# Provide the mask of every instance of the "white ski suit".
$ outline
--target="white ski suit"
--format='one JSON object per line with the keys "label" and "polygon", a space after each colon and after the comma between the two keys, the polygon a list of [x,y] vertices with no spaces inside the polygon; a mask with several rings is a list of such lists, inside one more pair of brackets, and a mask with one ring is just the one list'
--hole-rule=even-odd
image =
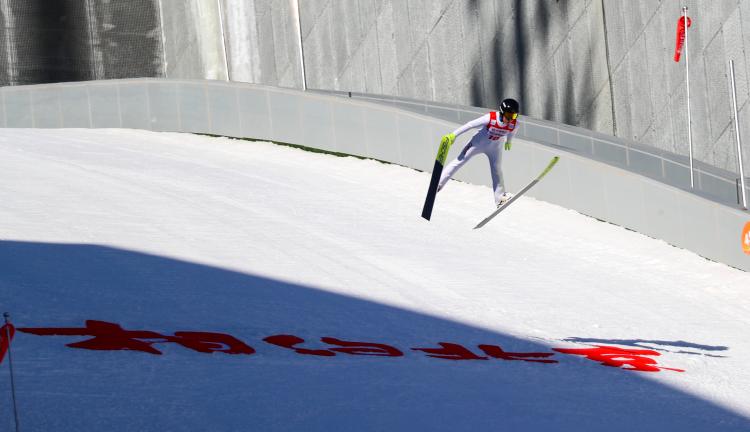
{"label": "white ski suit", "polygon": [[484,153],[489,160],[495,203],[500,203],[501,197],[505,192],[504,181],[501,168],[503,144],[515,137],[516,127],[516,119],[505,122],[500,113],[494,111],[467,123],[454,131],[453,134],[457,137],[470,129],[482,127],[462,150],[458,157],[447,165],[443,171],[438,186],[438,192],[442,189],[448,181],[466,162],[479,153]]}

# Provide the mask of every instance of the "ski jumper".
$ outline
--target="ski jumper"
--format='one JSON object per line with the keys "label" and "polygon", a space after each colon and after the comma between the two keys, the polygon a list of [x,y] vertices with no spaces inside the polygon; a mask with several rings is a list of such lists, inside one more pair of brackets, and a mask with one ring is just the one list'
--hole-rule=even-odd
{"label": "ski jumper", "polygon": [[516,119],[506,122],[498,112],[494,111],[467,123],[454,131],[456,137],[473,128],[482,127],[471,139],[461,152],[458,157],[447,165],[442,174],[438,186],[438,192],[442,189],[451,177],[470,159],[480,153],[485,154],[489,160],[495,203],[498,204],[505,190],[503,175],[501,169],[502,154],[503,144],[515,137],[516,127]]}

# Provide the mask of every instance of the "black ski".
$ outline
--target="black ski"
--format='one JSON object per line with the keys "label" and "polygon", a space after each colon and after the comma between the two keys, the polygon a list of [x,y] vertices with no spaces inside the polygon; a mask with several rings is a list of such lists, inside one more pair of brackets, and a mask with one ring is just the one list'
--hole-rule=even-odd
{"label": "black ski", "polygon": [[452,144],[449,140],[445,139],[440,141],[441,142],[437,156],[432,173],[431,179],[426,198],[423,206],[422,217],[429,221],[430,220],[433,207],[436,197],[438,185],[448,152]]}

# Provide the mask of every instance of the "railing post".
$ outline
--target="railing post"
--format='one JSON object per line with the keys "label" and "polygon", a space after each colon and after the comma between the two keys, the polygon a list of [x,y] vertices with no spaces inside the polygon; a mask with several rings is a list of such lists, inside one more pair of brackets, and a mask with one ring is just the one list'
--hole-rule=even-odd
{"label": "railing post", "polygon": [[688,20],[687,13],[688,9],[685,5],[683,8],[683,17],[685,29],[684,35],[684,46],[686,70],[686,88],[687,106],[688,128],[689,157],[691,190],[695,188],[694,173],[694,159],[693,155],[692,132],[691,112],[690,105],[690,93],[689,70]]}
{"label": "railing post", "polygon": [[302,78],[302,89],[303,91],[307,90],[306,74],[304,57],[303,42],[303,38],[301,24],[301,17],[299,4],[299,0],[292,0],[292,7],[293,13],[296,18],[296,22],[299,38],[299,53],[300,63]]}
{"label": "railing post", "polygon": [[739,169],[741,195],[741,204],[744,210],[748,210],[747,199],[747,195],[744,172],[741,141],[740,128],[738,116],[737,104],[736,87],[734,69],[734,61],[730,59],[729,64],[730,80],[732,96],[732,105],[734,117],[735,134],[737,149],[737,154]]}

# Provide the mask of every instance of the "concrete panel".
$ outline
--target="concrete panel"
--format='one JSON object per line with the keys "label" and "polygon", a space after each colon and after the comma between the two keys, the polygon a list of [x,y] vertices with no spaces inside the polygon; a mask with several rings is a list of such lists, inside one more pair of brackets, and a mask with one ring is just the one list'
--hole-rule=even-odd
{"label": "concrete panel", "polygon": [[660,238],[671,244],[679,246],[684,245],[684,239],[685,233],[681,225],[684,213],[680,204],[684,201],[684,196],[676,193],[667,186],[661,185],[654,182],[644,182],[644,216],[648,223],[649,230],[646,234]]}
{"label": "concrete panel", "polygon": [[571,196],[570,199],[571,207],[582,213],[602,220],[606,216],[605,195],[604,185],[601,179],[606,175],[606,170],[598,164],[571,156],[571,158],[562,153],[561,160],[562,166],[567,168],[570,185]]}
{"label": "concrete panel", "polygon": [[485,114],[481,113],[465,111],[458,111],[458,123],[462,125],[478,118],[483,115]]}
{"label": "concrete panel", "polygon": [[571,182],[571,171],[578,168],[578,160],[572,157],[568,158],[563,152],[556,151],[542,146],[533,146],[531,169],[526,175],[525,185],[539,175],[542,171],[549,163],[554,156],[561,156],[560,160],[552,171],[545,176],[544,180],[537,184],[533,189],[529,191],[529,195],[538,199],[554,203],[569,208],[573,208]]}
{"label": "concrete panel", "polygon": [[[716,221],[716,209],[714,205],[707,201],[697,197],[686,195],[680,204],[682,212],[681,225],[683,231],[682,244],[677,245],[693,251],[708,250],[714,250],[723,247],[718,235]],[[701,254],[706,256],[706,251]]]}
{"label": "concrete panel", "polygon": [[706,77],[713,77],[705,80],[705,91],[709,96],[707,100],[708,104],[710,135],[711,142],[720,137],[724,130],[731,121],[731,97],[729,93],[729,86],[727,81],[728,71],[728,65],[725,60],[724,51],[724,40],[720,32],[710,42],[705,53],[705,63]]}
{"label": "concrete panel", "polygon": [[47,128],[58,128],[62,127],[62,114],[60,106],[59,93],[59,89],[55,87],[41,87],[31,91],[33,118],[34,127]]}
{"label": "concrete panel", "polygon": [[97,128],[118,128],[122,126],[120,119],[120,114],[118,100],[118,92],[116,86],[111,86],[91,85],[88,90],[91,107],[91,113],[92,127]]}
{"label": "concrete panel", "polygon": [[367,35],[363,42],[361,52],[363,57],[364,69],[364,74],[362,78],[365,84],[364,88],[367,93],[384,94],[380,70],[380,60],[378,50],[377,31],[370,31]]}
{"label": "concrete panel", "polygon": [[221,135],[236,137],[241,137],[242,133],[239,116],[239,110],[237,93],[237,89],[231,86],[214,84],[208,84],[207,89],[208,101],[211,124],[211,133]]}
{"label": "concrete panel", "polygon": [[6,120],[4,98],[4,94],[1,90],[0,93],[0,127],[6,127]]}
{"label": "concrete panel", "polygon": [[27,88],[5,88],[3,90],[6,115],[6,127],[25,128],[29,128],[34,127],[31,100],[31,91]]}
{"label": "concrete panel", "polygon": [[427,113],[427,106],[423,104],[404,101],[394,100],[392,104],[389,105],[392,107],[419,114],[424,115]]}
{"label": "concrete panel", "polygon": [[[632,120],[631,136],[619,135],[625,138],[640,141],[653,121],[655,109],[651,100],[652,91],[651,86],[660,84],[648,79],[648,65],[643,59],[647,57],[649,50],[645,36],[642,36],[635,41],[628,57],[628,76],[630,81],[629,90],[629,97],[632,107],[630,113]],[[640,101],[636,104],[632,104],[632,101]]]}
{"label": "concrete panel", "polygon": [[[267,84],[278,84],[278,76],[276,68],[272,12],[269,4],[259,9],[256,22],[257,38],[258,38],[259,64],[261,82]],[[315,21],[307,20],[303,20],[303,34],[307,39],[307,31],[305,27],[308,23],[312,23]],[[300,2],[300,13],[303,14],[310,9],[302,6],[307,2]],[[305,48],[309,51],[314,51],[313,46],[308,42]]]}
{"label": "concrete panel", "polygon": [[398,127],[397,114],[389,110],[370,109],[366,112],[364,137],[367,147],[367,154],[372,158],[400,163],[401,159],[398,146],[384,143],[383,137],[398,136]]}
{"label": "concrete panel", "polygon": [[361,106],[343,102],[333,103],[333,121],[337,151],[360,156],[366,156],[367,150],[366,138],[362,135],[365,128],[365,109]]}
{"label": "concrete panel", "polygon": [[378,36],[378,52],[380,64],[383,94],[394,94],[398,92],[397,83],[397,78],[399,74],[399,66],[395,41],[396,37],[394,22],[392,2],[384,2],[379,16],[376,22],[376,29]]}
{"label": "concrete panel", "polygon": [[446,108],[431,106],[426,106],[426,114],[429,116],[452,122],[460,122],[460,116],[459,111],[454,109]]}
{"label": "concrete panel", "polygon": [[[329,3],[317,18],[318,21],[312,30],[304,43],[305,49],[306,77],[309,88],[336,88],[335,82],[332,82],[331,78],[337,76],[339,71],[338,63],[345,63],[345,59],[339,59],[334,51],[334,46],[332,33],[332,29],[336,23]],[[377,35],[373,32],[373,39]]]}
{"label": "concrete panel", "polygon": [[181,83],[178,87],[178,101],[180,120],[184,130],[195,132],[209,133],[211,131],[210,127],[208,105],[206,93],[206,85],[201,83]]}
{"label": "concrete panel", "polygon": [[268,93],[270,113],[272,120],[272,135],[275,140],[288,143],[299,143],[304,142],[304,137],[305,133],[302,129],[302,125],[300,107],[300,98],[290,93],[269,91]]}
{"label": "concrete panel", "polygon": [[333,123],[332,102],[326,99],[310,98],[306,98],[301,102],[302,124],[304,135],[302,143],[306,146],[316,148],[332,151],[337,151],[336,140]]}
{"label": "concrete panel", "polygon": [[746,270],[750,270],[750,255],[745,254],[742,250],[741,238],[741,234],[745,224],[750,221],[750,216],[741,212],[724,208],[716,208],[716,233],[720,243],[713,248],[707,250],[707,256],[718,261]]}
{"label": "concrete panel", "polygon": [[271,139],[272,135],[272,120],[269,110],[268,91],[264,90],[245,87],[238,88],[239,110],[242,136],[247,137],[261,139]]}
{"label": "concrete panel", "polygon": [[87,128],[92,127],[91,114],[88,86],[84,85],[61,86],[59,95],[63,120],[63,127],[70,128]]}
{"label": "concrete panel", "polygon": [[432,78],[430,66],[429,48],[429,44],[423,44],[415,55],[412,68],[415,86],[412,98],[413,97],[422,100],[434,100],[434,84]]}
{"label": "concrete panel", "polygon": [[464,84],[464,78],[460,71],[464,68],[464,55],[465,47],[460,36],[454,29],[460,29],[461,22],[458,2],[452,2],[429,36],[428,40],[430,60],[430,68],[432,72],[432,78],[434,82],[435,100],[442,101],[464,101],[469,99],[463,96],[468,93]]}
{"label": "concrete panel", "polygon": [[594,148],[593,149],[593,153],[597,159],[599,159],[608,163],[623,167],[627,165],[627,153],[625,148],[615,145],[596,139],[592,140]]}
{"label": "concrete panel", "polygon": [[122,127],[138,129],[150,129],[150,113],[148,89],[147,84],[135,83],[123,83],[118,85],[119,91],[119,99]]}
{"label": "concrete panel", "polygon": [[707,195],[726,203],[737,203],[737,190],[736,183],[730,183],[700,171],[697,171],[695,175],[696,180],[696,188]]}
{"label": "concrete panel", "polygon": [[665,181],[671,185],[683,189],[690,189],[690,171],[689,167],[665,161],[664,164]]}
{"label": "concrete panel", "polygon": [[333,26],[332,31],[335,56],[343,61],[338,62],[338,68],[337,73],[340,75],[343,70],[345,65],[359,47],[363,39],[362,28],[362,23],[359,18],[360,17],[359,4],[355,1],[346,1],[338,2],[331,2],[332,12],[332,16],[337,18],[337,25]]}
{"label": "concrete panel", "polygon": [[652,178],[656,178],[660,179],[663,178],[662,159],[655,157],[655,156],[630,149],[628,153],[628,165],[630,170]]}
{"label": "concrete panel", "polygon": [[592,139],[589,137],[572,134],[560,131],[559,134],[559,145],[563,147],[568,148],[578,153],[589,155],[593,153],[593,148]]}
{"label": "concrete panel", "polygon": [[643,186],[642,182],[638,181],[633,181],[638,178],[624,171],[614,170],[601,179],[605,189],[606,211],[606,216],[604,219],[612,223],[643,233],[650,233],[647,220],[644,215],[645,209]]}
{"label": "concrete panel", "polygon": [[178,114],[177,84],[165,82],[166,83],[148,83],[147,90],[149,98],[150,116],[150,129],[158,131],[177,131],[181,130],[181,126]]}
{"label": "concrete panel", "polygon": [[551,128],[537,125],[530,123],[526,123],[523,137],[533,141],[553,145],[558,145],[558,130]]}
{"label": "concrete panel", "polygon": [[398,115],[398,141],[400,145],[401,164],[425,171],[431,170],[433,166],[436,149],[435,143],[431,142],[429,132],[431,124],[425,120],[421,121],[407,115]]}
{"label": "concrete panel", "polygon": [[297,33],[296,28],[297,22],[293,18],[291,8],[293,4],[289,1],[284,2],[275,2],[271,9],[270,18],[272,29],[275,67],[280,86],[291,87],[295,85],[291,71],[296,68],[298,55],[297,48]]}
{"label": "concrete panel", "polygon": [[511,151],[504,151],[503,156],[502,168],[506,187],[510,192],[516,192],[526,185],[530,180],[532,168],[532,154],[534,150],[534,146],[527,141],[516,139]]}
{"label": "concrete panel", "polygon": [[394,37],[392,43],[395,49],[396,59],[396,70],[399,76],[412,62],[416,47],[412,39],[412,30],[410,24],[409,7],[408,2],[398,1],[390,1],[392,27],[393,25]]}
{"label": "concrete panel", "polygon": [[607,83],[594,100],[588,114],[581,120],[582,126],[593,131],[599,131],[608,135],[614,135],[614,124],[612,106],[612,98],[610,90],[609,83]]}

